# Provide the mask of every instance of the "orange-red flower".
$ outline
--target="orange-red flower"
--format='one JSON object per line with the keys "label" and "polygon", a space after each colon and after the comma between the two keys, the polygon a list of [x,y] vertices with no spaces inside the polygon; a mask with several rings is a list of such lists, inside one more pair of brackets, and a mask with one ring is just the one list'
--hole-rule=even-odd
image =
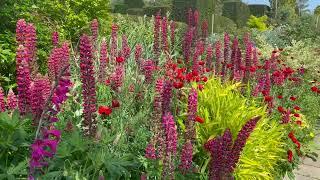
{"label": "orange-red flower", "polygon": [[196,116],[195,120],[200,123],[202,123],[200,124],[204,123],[204,119],[199,116]]}
{"label": "orange-red flower", "polygon": [[280,113],[285,113],[285,109],[281,106],[280,106],[277,108]]}
{"label": "orange-red flower", "polygon": [[298,120],[296,122],[297,125],[301,126],[302,125],[302,121]]}
{"label": "orange-red flower", "polygon": [[99,106],[98,112],[100,115],[104,115],[108,116],[112,113],[112,109],[110,107],[106,106]]}
{"label": "orange-red flower", "polygon": [[200,84],[198,84],[198,88],[201,92],[204,88],[204,85]]}
{"label": "orange-red flower", "polygon": [[295,118],[296,117],[300,117],[300,114],[296,113],[294,113]]}
{"label": "orange-red flower", "polygon": [[283,99],[283,96],[281,95],[276,96],[279,98],[277,99]]}

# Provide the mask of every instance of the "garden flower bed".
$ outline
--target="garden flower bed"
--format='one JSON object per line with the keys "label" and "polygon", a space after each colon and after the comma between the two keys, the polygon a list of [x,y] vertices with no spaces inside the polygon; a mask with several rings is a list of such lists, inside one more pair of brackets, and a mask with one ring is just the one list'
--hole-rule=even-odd
{"label": "garden flower bed", "polygon": [[18,20],[16,27],[16,66],[17,88],[15,92],[11,89],[6,93],[0,87],[0,143],[1,151],[0,156],[1,178],[8,179],[158,179],[273,179],[283,178],[287,174],[291,174],[305,156],[316,157],[309,145],[313,138],[316,121],[314,114],[318,109],[306,109],[320,102],[319,93],[319,85],[316,81],[309,82],[309,77],[304,67],[290,67],[286,61],[291,52],[285,49],[274,49],[269,52],[264,52],[255,41],[257,37],[247,33],[242,37],[226,33],[215,38],[209,37],[207,21],[199,21],[200,12],[190,10],[188,16],[188,25],[182,25],[158,14],[150,20],[139,18],[128,31],[127,22],[120,17],[112,24],[110,36],[99,32],[99,22],[96,18],[90,23],[91,31],[82,35],[77,44],[61,40],[57,31],[52,34],[52,49],[47,63],[48,73],[41,75],[37,61],[37,37],[35,25],[22,19]]}

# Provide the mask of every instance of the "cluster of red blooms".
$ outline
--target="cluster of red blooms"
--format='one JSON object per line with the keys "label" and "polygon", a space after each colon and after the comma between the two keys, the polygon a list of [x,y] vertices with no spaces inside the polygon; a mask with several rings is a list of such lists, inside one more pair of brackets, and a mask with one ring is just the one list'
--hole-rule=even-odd
{"label": "cluster of red blooms", "polygon": [[119,108],[120,106],[120,102],[118,100],[114,99],[113,101],[112,99],[111,106],[99,106],[98,113],[103,116],[108,116],[112,113],[112,109]]}

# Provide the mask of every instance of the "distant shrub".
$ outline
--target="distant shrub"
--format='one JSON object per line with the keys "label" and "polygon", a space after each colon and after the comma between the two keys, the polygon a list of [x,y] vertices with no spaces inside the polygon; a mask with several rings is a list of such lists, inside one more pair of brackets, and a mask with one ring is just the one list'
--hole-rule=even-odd
{"label": "distant shrub", "polygon": [[250,15],[250,10],[248,6],[245,3],[241,2],[225,2],[223,8],[223,13],[222,15],[231,19],[236,23],[238,27],[246,26],[245,25]]}
{"label": "distant shrub", "polygon": [[267,30],[267,26],[266,22],[268,18],[267,16],[256,17],[256,16],[251,15],[249,19],[248,20],[247,24],[250,28],[254,28],[260,30],[258,31],[263,31]]}
{"label": "distant shrub", "polygon": [[169,6],[163,5],[161,6],[146,6],[142,9],[144,9],[144,14],[148,15],[146,16],[151,16],[157,14],[159,11],[161,15],[162,16],[166,16],[167,13],[171,11],[171,7]]}

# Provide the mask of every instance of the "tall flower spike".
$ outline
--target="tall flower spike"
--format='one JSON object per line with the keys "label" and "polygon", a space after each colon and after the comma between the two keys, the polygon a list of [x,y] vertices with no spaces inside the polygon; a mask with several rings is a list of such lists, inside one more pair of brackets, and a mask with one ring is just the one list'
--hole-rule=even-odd
{"label": "tall flower spike", "polygon": [[82,92],[83,103],[84,111],[83,109],[84,119],[83,123],[84,133],[85,135],[89,135],[93,137],[96,135],[97,122],[96,121],[96,103],[97,105],[96,96],[96,91],[94,73],[93,57],[92,52],[92,47],[91,42],[88,36],[83,34],[80,40],[80,68],[81,72]]}
{"label": "tall flower spike", "polygon": [[223,60],[221,75],[224,77],[226,74],[226,69],[228,62],[230,54],[230,38],[228,33],[225,33],[224,36],[224,62]]}
{"label": "tall flower spike", "polygon": [[154,69],[154,62],[151,60],[147,60],[143,62],[143,67],[142,69],[145,76],[145,79],[146,83],[151,83],[153,79],[152,78],[153,73]]}
{"label": "tall flower spike", "polygon": [[207,22],[206,20],[202,22],[202,27],[201,25],[202,31],[202,38],[206,39],[208,36],[208,20]]}
{"label": "tall flower spike", "polygon": [[164,138],[165,136],[165,156],[163,160],[164,167],[163,168],[162,176],[164,177],[168,177],[172,178],[173,177],[174,169],[174,158],[176,154],[177,148],[177,131],[173,116],[172,116],[170,112],[168,112],[164,114],[162,122],[163,128],[165,133]]}
{"label": "tall flower spike", "polygon": [[237,72],[236,65],[237,54],[238,46],[238,40],[235,36],[232,47],[231,60],[230,64],[231,66],[231,79],[235,79],[235,74],[237,73],[236,70]]}
{"label": "tall flower spike", "polygon": [[25,40],[25,29],[27,25],[25,20],[23,19],[21,19],[17,21],[16,28],[16,40],[18,44],[19,45],[23,45]]}
{"label": "tall flower spike", "polygon": [[184,36],[183,47],[182,45],[184,58],[185,59],[185,63],[188,64],[190,59],[191,50],[193,39],[193,34],[194,28],[189,28],[185,34]]}
{"label": "tall flower spike", "polygon": [[16,109],[17,107],[17,102],[18,102],[17,98],[12,89],[10,89],[7,96],[7,104],[8,110],[12,110],[11,111]]}
{"label": "tall flower spike", "polygon": [[246,54],[245,65],[245,69],[243,83],[246,84],[248,83],[250,76],[250,70],[252,58],[252,43],[248,42],[250,43],[247,43],[246,48]]}
{"label": "tall flower spike", "polygon": [[17,50],[16,57],[16,61],[17,65],[16,70],[17,68],[17,80],[18,100],[18,104],[19,110],[21,115],[24,115],[29,112],[31,103],[31,98],[30,100],[31,95],[30,88],[31,81],[29,64],[27,62],[28,57],[27,52],[23,46],[24,45],[20,45]]}
{"label": "tall flower spike", "polygon": [[161,40],[162,44],[162,47],[163,51],[167,52],[169,51],[167,35],[168,27],[167,18],[165,17],[163,17],[161,25],[162,41]]}
{"label": "tall flower spike", "polygon": [[142,55],[143,49],[143,48],[141,44],[137,44],[135,48],[135,60],[139,68],[141,66],[140,59]]}
{"label": "tall flower spike", "polygon": [[198,64],[199,56],[200,58],[204,50],[204,45],[203,41],[198,41],[196,45],[194,56],[193,55],[192,70],[195,72],[199,72],[199,62]]}
{"label": "tall flower spike", "polygon": [[54,47],[58,46],[59,42],[59,33],[55,31],[55,32],[52,33],[52,43]]}
{"label": "tall flower spike", "polygon": [[49,93],[51,87],[49,86],[51,85],[49,80],[46,78],[40,76],[42,75],[38,75],[35,79],[30,88],[31,92],[31,105],[34,123],[34,125],[38,125],[38,122],[42,113],[44,109],[45,102]]}
{"label": "tall flower spike", "polygon": [[175,41],[175,33],[176,25],[175,21],[171,21],[170,27],[171,33],[170,39],[171,41],[171,49],[174,49]]}
{"label": "tall flower spike", "polygon": [[236,166],[236,164],[239,160],[241,152],[243,149],[246,143],[246,142],[250,135],[253,131],[256,126],[256,125],[261,118],[261,116],[260,116],[253,118],[246,122],[245,124],[239,132],[233,146],[232,151],[233,156],[232,163],[232,168],[234,169]]}
{"label": "tall flower spike", "polygon": [[215,44],[215,54],[216,58],[215,73],[217,75],[219,75],[221,71],[220,72],[221,62],[221,45],[220,41],[217,41]]}
{"label": "tall flower spike", "polygon": [[212,68],[213,53],[213,49],[212,44],[208,44],[207,48],[206,52],[207,50],[206,63],[207,69],[208,67],[211,71],[213,67]]}
{"label": "tall flower spike", "polygon": [[124,57],[126,61],[129,57],[131,52],[131,51],[130,47],[129,47],[127,38],[124,34],[122,37],[122,57]]}
{"label": "tall flower spike", "polygon": [[159,51],[159,37],[161,21],[161,15],[160,17],[159,12],[154,18],[154,39],[153,50],[154,54],[156,57],[156,58],[158,57],[160,52]]}
{"label": "tall flower spike", "polygon": [[192,142],[195,138],[195,129],[194,125],[197,112],[198,102],[198,94],[196,90],[197,89],[192,88],[189,93],[188,100],[188,106],[187,115],[188,113],[186,124],[186,139],[192,140]]}
{"label": "tall flower spike", "polygon": [[5,112],[6,110],[5,97],[4,92],[1,86],[0,87],[0,112]]}
{"label": "tall flower spike", "polygon": [[54,81],[58,75],[61,68],[62,50],[61,48],[54,48],[51,53],[48,62],[48,73],[51,81]]}
{"label": "tall flower spike", "polygon": [[107,44],[105,39],[103,39],[101,43],[100,50],[100,57],[99,70],[99,74],[98,79],[101,84],[105,82],[106,78],[106,68],[108,63],[107,50]]}
{"label": "tall flower spike", "polygon": [[111,84],[111,88],[115,91],[117,92],[121,90],[120,89],[123,83],[124,75],[124,69],[123,65],[117,65],[115,69],[115,72],[112,74],[111,79],[112,80]]}
{"label": "tall flower spike", "polygon": [[25,31],[25,47],[28,53],[28,61],[30,64],[33,60],[35,55],[36,49],[36,45],[37,41],[36,32],[35,28],[33,24],[27,24]]}
{"label": "tall flower spike", "polygon": [[172,83],[168,80],[164,82],[162,94],[162,102],[163,114],[168,113],[166,112],[170,112],[171,105],[172,93]]}
{"label": "tall flower spike", "polygon": [[99,30],[99,23],[97,19],[93,19],[91,23],[91,27],[92,37],[93,42],[95,43],[97,39]]}
{"label": "tall flower spike", "polygon": [[188,141],[183,145],[180,159],[180,163],[179,168],[182,172],[184,174],[190,170],[192,166],[193,149],[193,147],[191,142],[190,140]]}
{"label": "tall flower spike", "polygon": [[118,57],[117,48],[117,36],[118,26],[115,24],[112,25],[111,40],[112,38],[111,47],[110,54],[112,59],[115,59],[113,58]]}

